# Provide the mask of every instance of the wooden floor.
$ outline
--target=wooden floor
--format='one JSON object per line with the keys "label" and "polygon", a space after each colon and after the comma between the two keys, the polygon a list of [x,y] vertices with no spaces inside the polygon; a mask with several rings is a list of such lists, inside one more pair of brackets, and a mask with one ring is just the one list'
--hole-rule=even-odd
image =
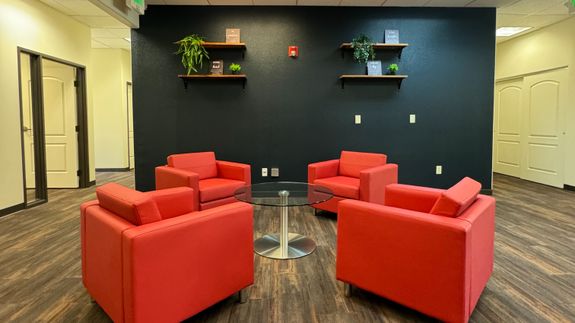
{"label": "wooden floor", "polygon": [[[575,322],[575,192],[560,190],[496,174],[494,195],[497,200],[495,256],[494,273],[471,318],[471,322]],[[79,203],[94,198],[94,188],[74,190],[54,190],[49,192],[49,203],[0,218],[0,322],[18,321],[109,322],[108,318],[98,305],[91,302],[81,283],[79,227]],[[255,256],[255,284],[248,290],[249,300],[244,304],[237,304],[233,296],[192,317],[189,322],[406,322],[434,321],[423,315],[366,292],[354,291],[354,297],[348,299],[343,296],[342,285],[335,281],[335,254],[336,220],[333,215],[324,214],[316,217],[310,208],[298,208],[291,213],[291,231],[309,235],[317,242],[318,248],[312,255],[298,260],[277,261]],[[255,214],[255,235],[260,236],[263,232],[276,231],[279,226],[279,218],[273,208],[258,208]],[[129,173],[100,173],[97,178],[99,184],[112,181],[133,187],[133,175]]]}

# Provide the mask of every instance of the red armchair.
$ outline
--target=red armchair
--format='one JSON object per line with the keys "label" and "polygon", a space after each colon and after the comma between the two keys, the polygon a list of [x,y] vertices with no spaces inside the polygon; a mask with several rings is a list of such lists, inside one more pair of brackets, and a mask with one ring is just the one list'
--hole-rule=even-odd
{"label": "red armchair", "polygon": [[82,278],[84,285],[91,296],[115,322],[179,322],[239,291],[253,284],[254,278],[253,255],[253,210],[251,205],[239,202],[199,212],[193,212],[194,190],[184,187],[143,193],[114,184],[107,184],[97,188],[97,200],[83,203],[81,209]]}
{"label": "red armchair", "polygon": [[200,152],[196,153],[190,153],[170,155],[167,159],[169,164],[166,166],[155,167],[156,190],[184,186],[191,187],[196,194],[195,203],[196,210],[203,210],[237,201],[232,194],[240,187],[251,184],[251,174],[250,165],[216,160],[215,152]]}
{"label": "red armchair", "polygon": [[339,205],[336,270],[337,279],[346,283],[346,294],[351,293],[351,284],[444,321],[453,322],[467,322],[492,272],[493,256],[495,200],[490,196],[478,195],[481,185],[467,177],[448,190],[443,190],[396,184],[387,186],[385,206],[353,200],[342,201]]}
{"label": "red armchair", "polygon": [[387,156],[383,154],[342,151],[339,159],[319,162],[308,165],[308,183],[315,184],[330,188],[334,194],[333,198],[325,202],[319,204],[313,205],[314,208],[333,212],[337,212],[337,206],[339,201],[346,199],[360,200],[374,203],[383,204],[385,196],[385,187],[390,184],[397,183],[398,175],[398,166],[395,164],[387,164]]}

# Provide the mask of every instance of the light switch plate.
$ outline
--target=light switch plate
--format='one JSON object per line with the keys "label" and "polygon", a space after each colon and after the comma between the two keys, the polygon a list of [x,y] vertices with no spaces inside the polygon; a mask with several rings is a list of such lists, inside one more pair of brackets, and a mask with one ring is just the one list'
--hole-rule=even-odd
{"label": "light switch plate", "polygon": [[271,177],[279,177],[279,168],[271,168]]}
{"label": "light switch plate", "polygon": [[355,124],[361,124],[361,115],[355,115]]}
{"label": "light switch plate", "polygon": [[262,168],[261,171],[261,176],[263,177],[267,177],[268,175],[268,169],[266,168]]}
{"label": "light switch plate", "polygon": [[410,114],[409,118],[409,122],[412,124],[415,124],[416,122],[416,115],[414,114]]}
{"label": "light switch plate", "polygon": [[437,175],[441,175],[442,173],[442,166],[440,165],[436,165],[436,173]]}

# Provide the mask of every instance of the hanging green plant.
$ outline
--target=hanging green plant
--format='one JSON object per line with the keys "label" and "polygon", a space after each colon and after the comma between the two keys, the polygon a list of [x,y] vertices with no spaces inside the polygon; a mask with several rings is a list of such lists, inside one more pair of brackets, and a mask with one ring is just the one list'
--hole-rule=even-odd
{"label": "hanging green plant", "polygon": [[366,64],[370,60],[375,59],[375,52],[373,47],[373,43],[369,37],[364,34],[362,34],[352,40],[351,46],[354,50],[353,56],[355,61],[361,64]]}
{"label": "hanging green plant", "polygon": [[186,70],[189,75],[191,71],[198,72],[198,68],[203,68],[203,60],[210,60],[207,52],[203,45],[204,38],[195,34],[191,34],[178,41],[174,43],[179,46],[175,54],[177,55],[181,55],[181,60],[182,64]]}

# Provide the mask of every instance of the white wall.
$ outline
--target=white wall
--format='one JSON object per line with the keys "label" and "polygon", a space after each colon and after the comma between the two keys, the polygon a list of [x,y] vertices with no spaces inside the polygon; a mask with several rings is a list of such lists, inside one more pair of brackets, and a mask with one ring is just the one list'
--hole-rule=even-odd
{"label": "white wall", "polygon": [[[23,178],[21,144],[21,127],[18,84],[17,49],[18,46],[86,66],[87,74],[91,74],[90,57],[91,53],[90,32],[89,28],[73,19],[60,13],[36,0],[0,0],[0,63],[0,134],[0,210],[23,202]],[[90,181],[95,179],[93,146],[93,126],[89,124]],[[87,100],[88,114],[88,120],[92,120],[92,92],[88,86]]]}
{"label": "white wall", "polygon": [[94,70],[91,75],[91,81],[93,93],[94,117],[95,165],[97,169],[108,168],[128,168],[128,158],[127,97],[126,82],[131,82],[131,57],[128,51],[120,49],[92,49],[92,66]]}
{"label": "white wall", "polygon": [[565,184],[575,186],[575,16],[564,21],[496,45],[496,67],[495,74],[497,80],[518,76],[561,67],[568,67],[569,75],[569,98],[567,116],[563,125],[566,132],[564,140],[565,164]]}

